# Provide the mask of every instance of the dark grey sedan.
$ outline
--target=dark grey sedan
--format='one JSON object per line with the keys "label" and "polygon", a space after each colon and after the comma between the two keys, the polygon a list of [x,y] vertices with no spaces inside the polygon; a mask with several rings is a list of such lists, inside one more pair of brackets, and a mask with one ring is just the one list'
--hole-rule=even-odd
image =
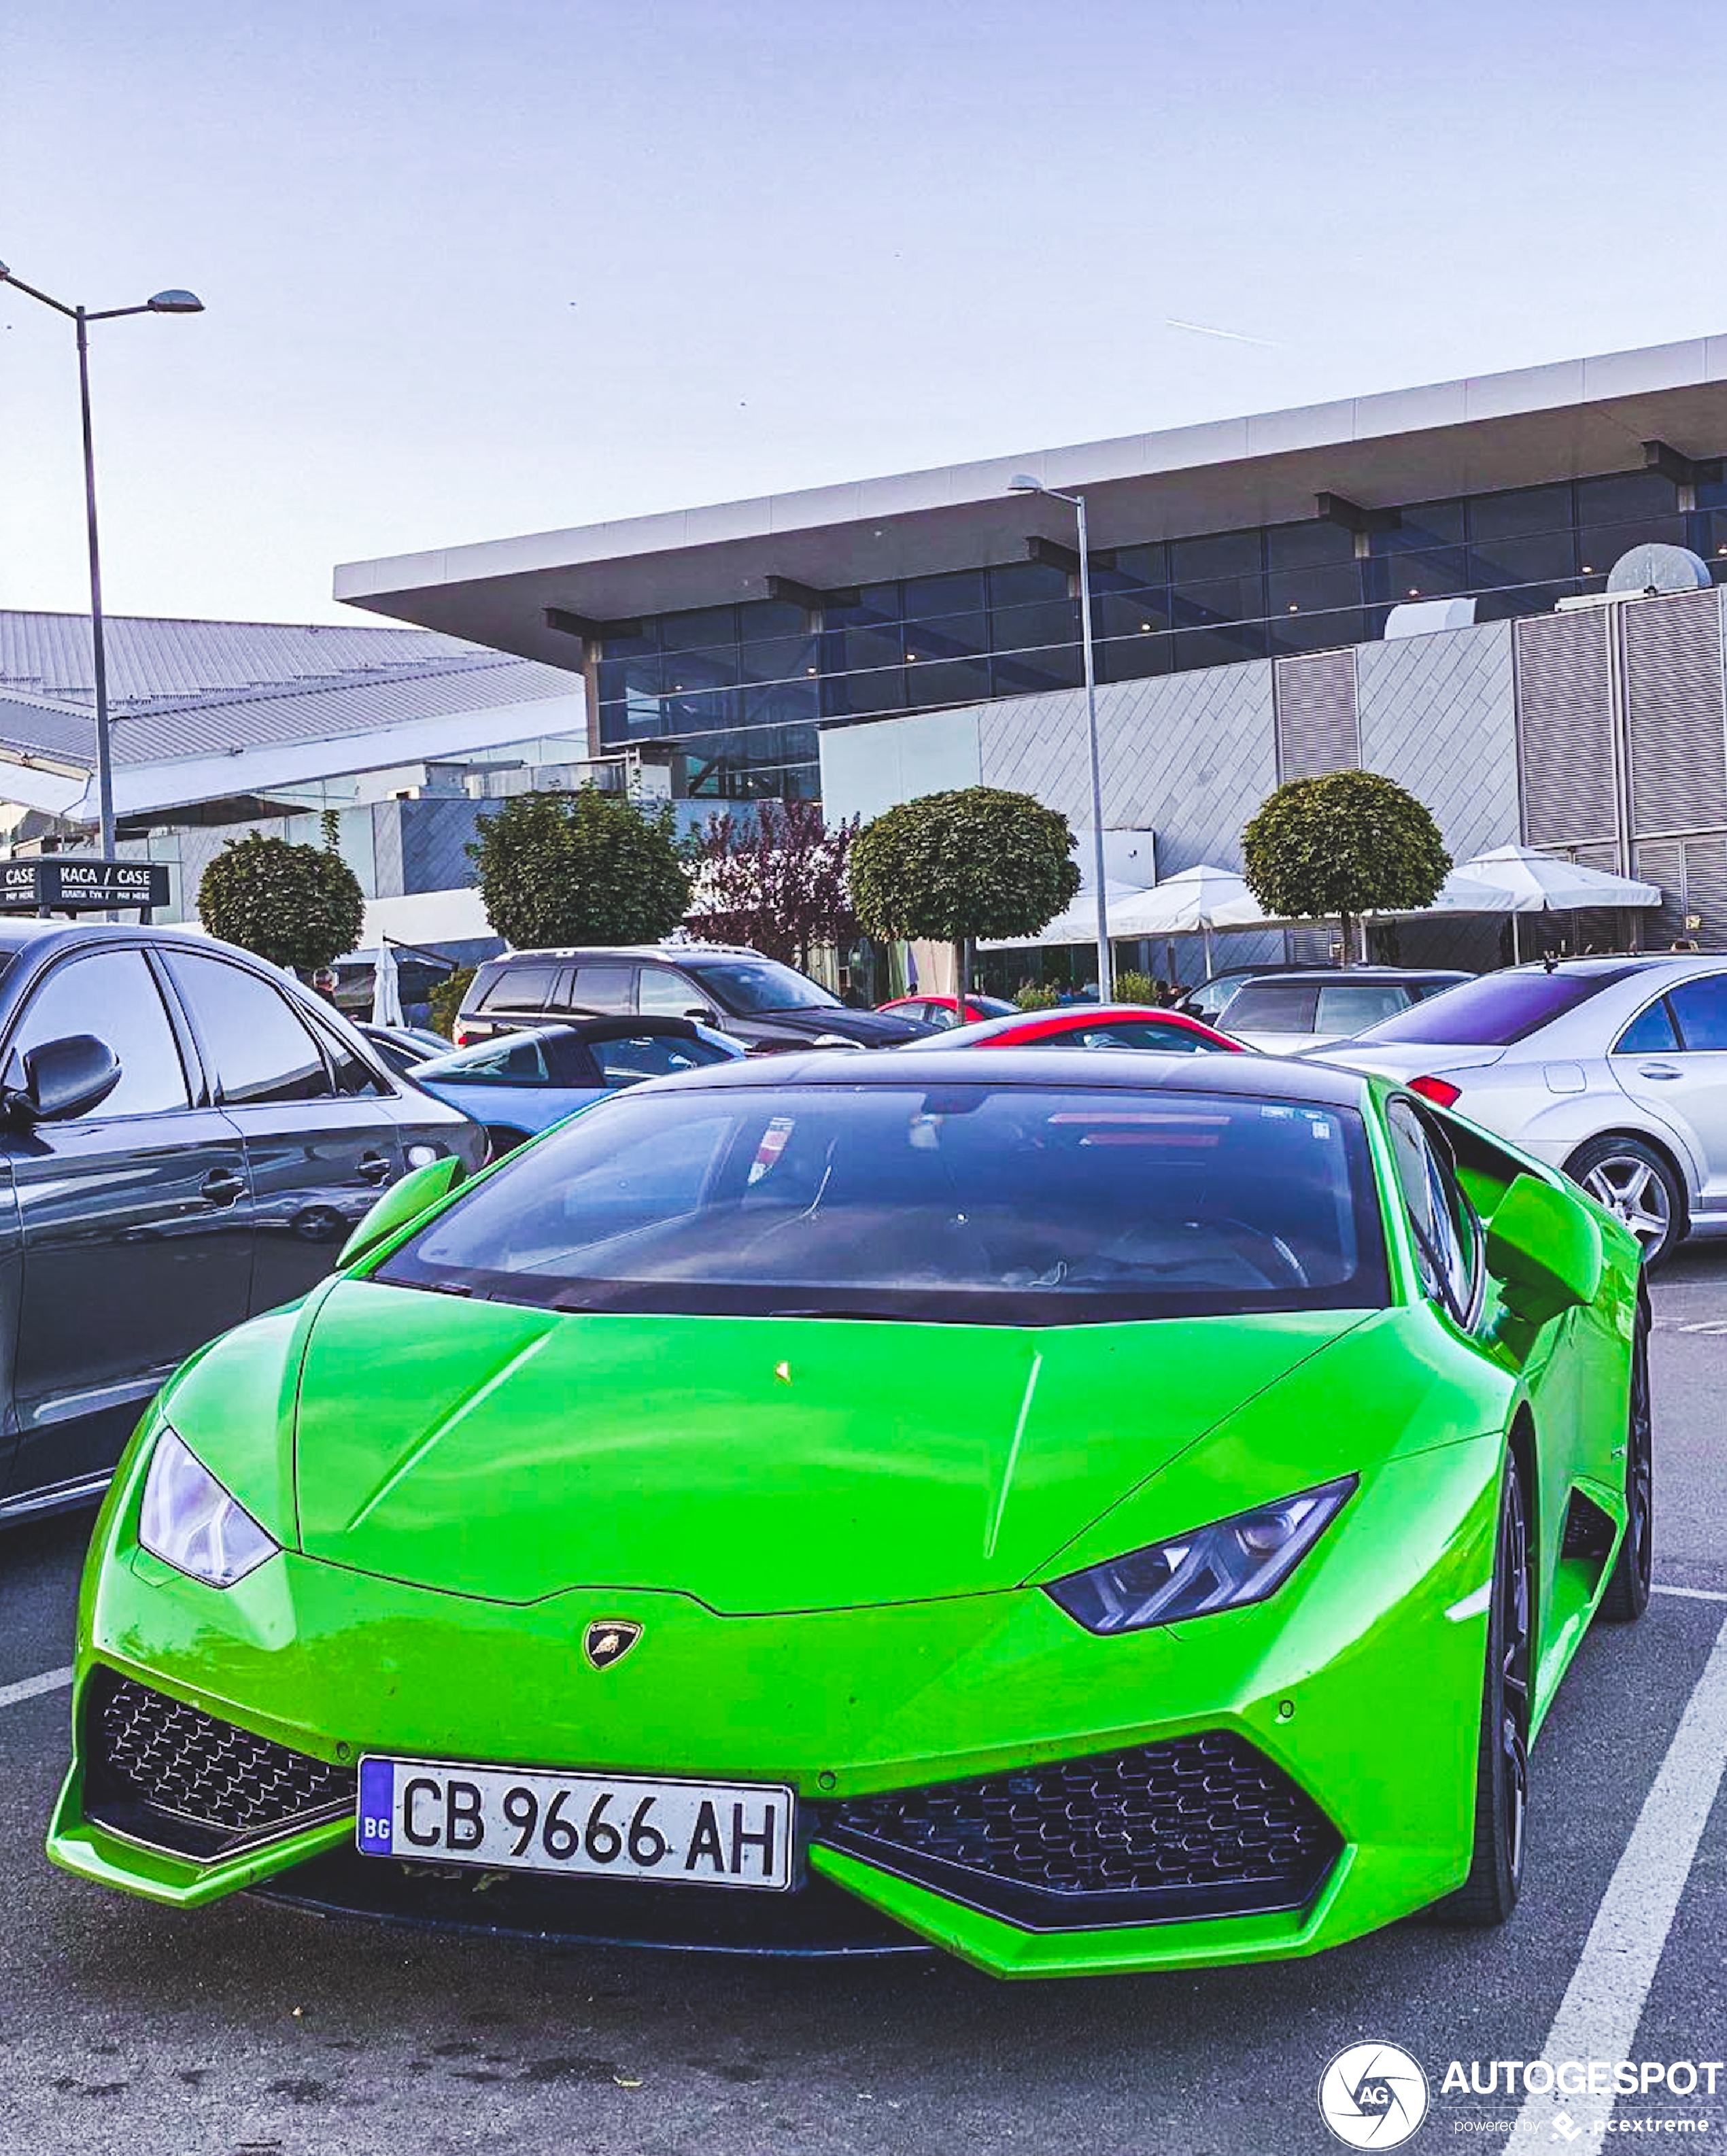
{"label": "dark grey sedan", "polygon": [[0,922],[0,1517],[75,1504],[105,1484],[145,1400],[187,1354],[233,1324],[299,1295],[330,1268],[342,1238],[385,1186],[414,1167],[451,1153],[477,1167],[486,1147],[478,1125],[395,1077],[342,1018],[286,975],[231,946],[169,930],[25,920]]}

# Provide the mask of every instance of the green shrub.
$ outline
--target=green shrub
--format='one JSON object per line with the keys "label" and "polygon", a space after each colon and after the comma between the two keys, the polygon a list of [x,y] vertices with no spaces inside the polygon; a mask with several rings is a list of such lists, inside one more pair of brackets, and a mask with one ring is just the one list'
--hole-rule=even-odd
{"label": "green shrub", "polygon": [[458,968],[431,988],[429,998],[434,1028],[448,1038],[453,1038],[455,1022],[463,999],[477,972],[477,968],[470,966]]}
{"label": "green shrub", "polygon": [[357,879],[333,847],[296,844],[254,830],[238,840],[229,839],[203,871],[196,899],[199,919],[210,933],[283,968],[310,972],[331,965],[357,947],[363,928],[364,898]]}
{"label": "green shrub", "polygon": [[1115,1000],[1120,1003],[1157,1008],[1167,1005],[1172,1000],[1167,984],[1135,969],[1126,969],[1117,973],[1115,978]]}
{"label": "green shrub", "polygon": [[1045,1011],[1058,1008],[1060,1002],[1059,992],[1053,987],[1028,981],[1021,984],[1014,995],[1013,1001],[1020,1011],[1029,1013]]}

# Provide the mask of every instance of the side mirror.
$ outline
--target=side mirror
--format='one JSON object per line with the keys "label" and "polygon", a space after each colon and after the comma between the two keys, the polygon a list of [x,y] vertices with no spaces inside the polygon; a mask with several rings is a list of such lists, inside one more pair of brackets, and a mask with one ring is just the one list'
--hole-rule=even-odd
{"label": "side mirror", "polygon": [[1486,1266],[1501,1285],[1501,1299],[1511,1320],[1533,1332],[1571,1308],[1591,1302],[1600,1286],[1604,1260],[1599,1229],[1583,1206],[1555,1186],[1527,1173],[1519,1175],[1493,1214],[1487,1235]]}
{"label": "side mirror", "polygon": [[693,1005],[686,1009],[683,1014],[686,1018],[696,1023],[717,1027],[721,1024],[718,1016],[714,1010],[706,1005]]}
{"label": "side mirror", "polygon": [[438,1203],[466,1178],[465,1164],[455,1156],[446,1156],[414,1169],[384,1190],[360,1220],[344,1245],[337,1260],[337,1269],[346,1268],[385,1241]]}
{"label": "side mirror", "polygon": [[111,1048],[95,1036],[82,1034],[46,1042],[23,1053],[24,1085],[5,1094],[5,1109],[10,1120],[27,1125],[71,1119],[95,1109],[112,1093],[122,1076],[121,1063]]}

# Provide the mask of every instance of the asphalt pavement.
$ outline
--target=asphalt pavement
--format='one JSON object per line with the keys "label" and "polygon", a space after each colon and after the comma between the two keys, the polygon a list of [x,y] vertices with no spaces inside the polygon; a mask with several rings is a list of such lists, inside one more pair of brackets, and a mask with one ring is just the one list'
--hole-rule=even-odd
{"label": "asphalt pavement", "polygon": [[[1657,1286],[1658,1580],[1666,1588],[1635,1628],[1600,1627],[1586,1642],[1535,1752],[1528,1884],[1512,1923],[1488,1935],[1412,1922],[1314,1960],[1195,1975],[1007,1985],[934,1956],[863,1964],[789,1964],[496,1944],[314,1917],[243,1897],[192,1916],[166,1912],[57,1874],[42,1856],[42,1831],[65,1758],[67,1691],[22,1688],[67,1665],[87,1520],[59,1521],[0,1542],[0,2138],[4,2156],[95,2150],[136,2156],[434,2156],[475,2150],[627,2156],[1265,2156],[1338,2148],[1315,2101],[1327,2062],[1354,2044],[1400,2046],[1426,2073],[1429,2108],[1410,2149],[1704,2145],[1727,2133],[1727,2072],[1673,2094],[1664,2069],[1727,2059],[1727,1797],[1718,1787],[1727,1688],[1727,1245],[1682,1253]],[[1520,2068],[1572,2045],[1663,2067],[1663,2080],[1616,2099],[1527,2097]],[[1359,1743],[1368,1754],[1398,1743],[1399,1698],[1364,1702]]]}

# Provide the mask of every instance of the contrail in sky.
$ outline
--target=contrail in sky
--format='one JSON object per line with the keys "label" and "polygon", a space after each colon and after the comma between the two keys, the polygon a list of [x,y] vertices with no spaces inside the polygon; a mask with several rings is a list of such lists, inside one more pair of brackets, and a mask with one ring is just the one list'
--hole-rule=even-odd
{"label": "contrail in sky", "polygon": [[1278,341],[1267,340],[1224,329],[1167,317],[1165,326],[1185,331],[1267,348],[1284,348]]}

